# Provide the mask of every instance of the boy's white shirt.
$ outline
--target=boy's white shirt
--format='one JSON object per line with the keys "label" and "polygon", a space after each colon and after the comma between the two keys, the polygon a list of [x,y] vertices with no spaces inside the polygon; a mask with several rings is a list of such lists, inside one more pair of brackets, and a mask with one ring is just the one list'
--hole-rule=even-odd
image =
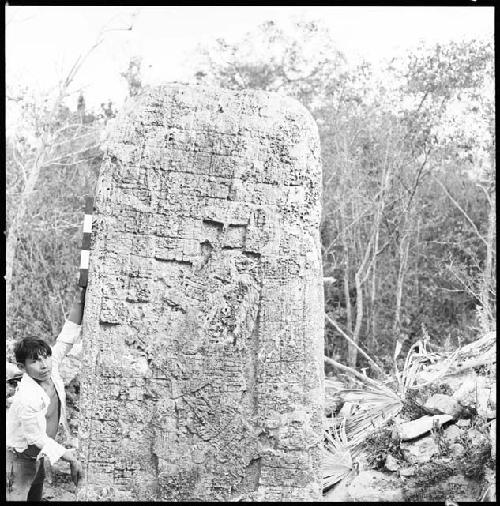
{"label": "boy's white shirt", "polygon": [[[34,444],[41,449],[37,460],[46,455],[52,465],[58,461],[67,449],[48,436],[46,432],[46,414],[50,402],[50,398],[39,384],[28,375],[24,373],[15,393],[6,417],[6,446],[14,449],[19,452],[23,452],[30,445]],[[52,349],[52,369],[51,376],[61,404],[61,411],[59,422],[69,435],[66,413],[66,396],[63,381],[59,372],[59,364],[70,350],[80,334],[81,326],[67,320],[64,325]]]}

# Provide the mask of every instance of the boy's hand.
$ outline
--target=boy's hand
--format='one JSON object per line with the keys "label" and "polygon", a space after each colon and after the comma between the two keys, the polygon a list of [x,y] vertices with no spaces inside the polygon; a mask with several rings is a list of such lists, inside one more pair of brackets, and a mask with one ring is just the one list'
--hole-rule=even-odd
{"label": "boy's hand", "polygon": [[62,454],[61,459],[70,463],[77,460],[76,451],[76,449],[72,448],[68,449],[67,449],[63,455]]}
{"label": "boy's hand", "polygon": [[83,469],[81,464],[78,460],[76,456],[76,449],[68,449],[62,456],[61,458],[66,461],[70,462],[70,467],[71,477],[73,482],[77,487],[79,482],[83,476]]}
{"label": "boy's hand", "polygon": [[82,288],[80,295],[80,302],[74,302],[71,309],[68,319],[78,325],[81,325],[85,303],[86,288]]}
{"label": "boy's hand", "polygon": [[83,468],[81,464],[78,460],[74,459],[76,460],[70,462],[70,466],[71,476],[72,480],[76,487],[77,485],[78,487],[79,482],[83,477]]}
{"label": "boy's hand", "polygon": [[43,457],[43,458],[36,461],[36,471],[38,474],[39,467],[41,466],[45,467],[44,468],[45,479],[49,485],[53,483],[53,470],[49,460],[48,457]]}

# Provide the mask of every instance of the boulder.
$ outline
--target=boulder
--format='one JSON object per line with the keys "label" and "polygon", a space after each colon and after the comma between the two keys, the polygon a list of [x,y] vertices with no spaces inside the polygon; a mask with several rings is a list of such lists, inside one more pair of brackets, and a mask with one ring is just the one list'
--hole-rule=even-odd
{"label": "boulder", "polygon": [[452,415],[444,414],[442,415],[436,415],[432,416],[428,415],[422,417],[416,420],[395,425],[395,430],[400,440],[405,441],[414,439],[429,432],[433,427],[435,420],[438,420],[440,425],[442,425],[453,419]]}
{"label": "boulder", "polygon": [[485,471],[484,482],[484,486],[485,490],[482,495],[481,500],[483,502],[496,502],[496,472],[490,468],[486,468]]}
{"label": "boulder", "polygon": [[475,396],[477,385],[478,380],[478,376],[474,375],[475,376],[469,375],[464,378],[459,387],[455,390],[453,394],[453,398],[459,402],[463,407],[468,408],[475,408],[475,403],[476,399]]}
{"label": "boulder", "polygon": [[400,448],[406,461],[412,464],[422,464],[430,462],[433,456],[440,454],[438,445],[433,437],[428,436],[418,440],[409,442],[404,442],[400,444]]}
{"label": "boulder", "polygon": [[430,370],[424,370],[419,373],[417,377],[420,382],[426,382],[430,381],[435,380],[435,384],[447,387],[451,392],[455,392],[462,386],[464,382],[470,381],[474,381],[477,375],[472,369],[459,373],[451,374],[445,376],[439,379],[439,371],[437,372]]}
{"label": "boulder", "polygon": [[424,406],[425,409],[434,414],[446,414],[450,415],[454,418],[458,418],[463,411],[462,407],[457,400],[452,397],[448,395],[442,394],[435,394],[428,399]]}
{"label": "boulder", "polygon": [[404,500],[402,485],[400,481],[396,476],[385,474],[379,471],[371,470],[366,470],[361,472],[350,481],[344,481],[330,491],[323,497],[323,501],[328,502],[399,502]]}
{"label": "boulder", "polygon": [[489,439],[487,435],[476,428],[472,428],[467,431],[467,435],[471,445],[475,447],[476,447],[487,444]]}
{"label": "boulder", "polygon": [[461,439],[464,433],[464,431],[458,426],[454,424],[446,428],[443,432],[444,437],[445,437],[448,442],[453,443]]}
{"label": "boulder", "polygon": [[391,472],[395,472],[399,470],[400,466],[398,462],[392,455],[388,454],[386,457],[384,465],[385,469]]}
{"label": "boulder", "polygon": [[479,414],[486,415],[488,410],[496,410],[496,379],[492,377],[473,375],[465,376],[459,388],[454,391],[453,398],[459,402],[464,408],[477,410]]}
{"label": "boulder", "polygon": [[[417,481],[415,485],[409,483],[405,491],[408,501],[408,495],[412,495],[412,501],[425,502],[439,502],[452,501],[456,503],[467,502],[477,502],[481,491],[481,484],[475,480],[459,474],[447,478],[441,481],[431,483],[427,486],[423,486]],[[418,481],[418,473],[416,477]]]}
{"label": "boulder", "polygon": [[408,478],[416,475],[416,468],[414,467],[406,467],[399,470],[399,475],[404,478]]}
{"label": "boulder", "polygon": [[454,457],[457,458],[462,457],[465,453],[465,447],[461,444],[457,442],[449,444],[449,454]]}
{"label": "boulder", "polygon": [[492,385],[487,387],[479,388],[476,393],[476,408],[477,414],[485,418],[490,419],[496,418],[496,385]]}
{"label": "boulder", "polygon": [[[476,480],[460,475],[456,475],[448,478],[439,485],[435,487],[431,487],[431,494],[435,491],[437,494],[441,489],[444,493],[445,497],[447,496],[455,502],[477,502],[481,486]],[[432,498],[428,499],[432,501]]]}
{"label": "boulder", "polygon": [[466,428],[470,427],[471,423],[471,420],[469,419],[459,419],[458,421],[457,419],[456,425],[461,428]]}

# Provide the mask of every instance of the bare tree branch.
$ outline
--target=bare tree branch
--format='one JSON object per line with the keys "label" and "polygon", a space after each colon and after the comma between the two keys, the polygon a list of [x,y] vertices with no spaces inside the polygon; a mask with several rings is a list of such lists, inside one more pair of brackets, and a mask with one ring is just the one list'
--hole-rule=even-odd
{"label": "bare tree branch", "polygon": [[488,242],[481,234],[472,220],[465,211],[451,194],[444,184],[436,177],[434,175],[433,178],[439,185],[452,202],[460,211],[471,225],[476,234],[481,241],[483,241],[486,246],[488,246]]}
{"label": "bare tree branch", "polygon": [[344,365],[324,355],[324,363],[331,365],[337,369],[348,374],[367,384],[376,388],[380,388],[380,384],[364,375],[352,368]]}
{"label": "bare tree branch", "polygon": [[374,359],[373,359],[352,340],[339,326],[329,315],[325,314],[325,317],[329,323],[333,325],[340,334],[352,345],[361,353],[378,372],[383,375],[384,373],[383,369],[376,363]]}

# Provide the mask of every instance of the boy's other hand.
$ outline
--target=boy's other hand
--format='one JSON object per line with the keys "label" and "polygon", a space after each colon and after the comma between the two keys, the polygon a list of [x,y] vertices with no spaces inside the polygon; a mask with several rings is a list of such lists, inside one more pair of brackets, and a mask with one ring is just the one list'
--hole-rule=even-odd
{"label": "boy's other hand", "polygon": [[72,448],[68,449],[67,449],[63,455],[62,454],[61,459],[70,463],[77,460],[76,451],[76,449]]}
{"label": "boy's other hand", "polygon": [[50,484],[54,483],[53,482],[53,469],[49,459],[45,457],[44,459],[43,457],[43,462],[45,477],[46,481]]}
{"label": "boy's other hand", "polygon": [[73,482],[77,487],[82,477],[83,479],[83,469],[82,465],[79,461],[75,459],[75,460],[70,462],[70,466],[71,476]]}
{"label": "boy's other hand", "polygon": [[50,463],[50,460],[46,456],[42,458],[41,458],[36,461],[36,474],[38,474],[41,465],[44,469],[44,480],[46,480],[48,484],[52,484],[53,482],[53,469]]}

